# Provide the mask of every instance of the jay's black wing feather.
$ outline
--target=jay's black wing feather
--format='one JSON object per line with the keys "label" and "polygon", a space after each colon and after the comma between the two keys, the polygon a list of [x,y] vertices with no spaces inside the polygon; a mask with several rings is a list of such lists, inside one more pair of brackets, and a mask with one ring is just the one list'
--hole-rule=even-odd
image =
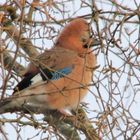
{"label": "jay's black wing feather", "polygon": [[30,73],[26,74],[24,78],[23,78],[21,82],[19,82],[13,90],[15,91],[13,93],[20,91],[39,81],[44,81],[49,80],[47,81],[52,80],[56,80],[65,76],[72,72],[72,69],[75,67],[72,65],[69,66],[62,69],[56,70],[58,71],[53,71],[46,68],[47,69],[41,69],[41,67],[38,73]]}

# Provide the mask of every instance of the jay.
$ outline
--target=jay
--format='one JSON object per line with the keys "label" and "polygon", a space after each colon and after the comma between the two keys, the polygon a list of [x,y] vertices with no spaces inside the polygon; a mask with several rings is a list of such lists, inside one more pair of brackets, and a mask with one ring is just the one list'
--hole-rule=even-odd
{"label": "jay", "polygon": [[87,94],[88,86],[92,78],[93,74],[93,68],[95,68],[96,63],[96,59],[95,55],[91,52],[91,48],[90,44],[91,40],[89,24],[82,18],[76,18],[69,23],[62,31],[58,37],[53,48],[50,49],[39,55],[36,59],[31,62],[27,68],[23,79],[17,85],[14,89],[14,93],[11,99],[5,102],[1,100],[0,107],[0,112],[2,112],[10,106],[17,107],[19,106],[30,105],[37,107],[42,107],[51,110],[56,110],[63,111],[64,109],[75,110],[78,106],[80,102],[85,96]]}

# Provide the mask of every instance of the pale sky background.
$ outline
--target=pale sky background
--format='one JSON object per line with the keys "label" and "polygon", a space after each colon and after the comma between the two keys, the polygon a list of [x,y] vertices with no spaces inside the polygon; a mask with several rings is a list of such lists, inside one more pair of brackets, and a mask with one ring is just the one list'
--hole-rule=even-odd
{"label": "pale sky background", "polygon": [[[116,96],[116,100],[120,101],[121,96],[124,96],[123,102],[124,108],[128,108],[130,104],[132,99],[133,99],[134,91],[133,87],[129,86],[126,90],[124,86],[127,84],[129,85],[129,78],[127,74],[126,75],[124,74],[120,79],[118,86],[122,93],[125,93],[125,95]],[[90,114],[87,115],[91,118],[96,116],[98,112],[102,112],[103,111],[102,106],[100,109],[98,104],[94,95],[90,93],[89,92],[84,101],[89,104],[88,105],[90,113]],[[71,17],[74,17],[84,15],[92,12],[90,10],[89,8],[80,10],[80,4],[79,0],[75,0],[71,5],[67,5],[66,4],[65,9],[70,10],[69,14],[73,15],[73,11],[77,12]],[[130,108],[132,116],[139,121],[140,121],[140,95],[139,86],[137,86],[138,93],[135,98],[135,102]],[[29,126],[24,127],[20,132],[21,137],[22,135],[23,140],[30,138],[36,134],[36,136],[39,132],[39,130],[35,130],[35,129]],[[98,5],[98,9],[101,9],[106,11],[110,11],[114,8],[113,6],[109,4],[107,0],[96,0],[96,4]],[[118,57],[112,53],[110,52],[108,55],[109,60],[112,61],[112,66],[119,68],[122,64],[123,66],[123,61]],[[132,44],[138,37],[139,27],[139,25],[126,24],[126,28],[130,31],[133,31],[134,29],[138,29],[133,34],[130,39]],[[8,134],[9,136],[8,135],[9,140],[15,140],[17,137],[16,133],[12,126],[8,124],[6,124],[4,128]],[[97,64],[100,65],[99,71],[103,66],[107,64],[106,58],[104,54],[101,52],[100,53],[97,57]],[[136,7],[133,0],[116,0],[123,5],[132,9],[135,9]],[[108,100],[109,96],[107,92],[104,87],[100,88],[102,94],[102,98],[106,101]],[[129,43],[124,34],[121,39],[122,39],[122,47],[127,48],[129,47]],[[100,30],[102,30],[106,25],[105,21],[100,21]],[[110,79],[106,78],[103,83],[105,87],[109,88],[108,80]],[[5,117],[8,118],[14,118],[17,116],[14,114],[6,114]],[[44,44],[48,47],[50,48],[51,47],[53,43],[49,41],[47,43],[47,40]],[[98,77],[100,73],[96,70],[94,79],[96,83],[96,76]],[[32,139],[33,140],[39,140],[41,136],[41,134],[39,134],[39,135]],[[138,84],[136,79],[135,78],[131,78],[132,83]],[[91,89],[96,96],[96,94],[98,95],[96,90],[93,86]],[[36,118],[40,121],[43,116],[41,115],[36,115]],[[120,122],[118,118],[119,123],[122,124],[122,129],[124,126],[124,124],[120,118]],[[39,44],[43,42],[37,41],[34,43],[37,45],[41,45]],[[130,70],[129,65],[125,71],[127,72]],[[59,15],[57,15],[57,18],[59,19],[63,18]],[[115,51],[119,53],[118,49],[113,48],[115,49],[112,50]],[[1,1],[0,0],[0,4],[4,3],[5,0]],[[92,27],[94,31],[95,25],[93,23]],[[123,140],[123,137],[119,137],[119,139],[117,140]],[[140,0],[136,0],[138,4],[140,4]],[[116,102],[112,102],[113,106],[115,106]],[[47,136],[47,132],[46,135],[44,132],[43,137]],[[0,140],[4,140],[3,139],[0,134]],[[97,111],[97,113],[90,111],[91,110]],[[111,27],[113,28],[112,29],[116,27],[116,25],[115,25]],[[104,77],[103,73],[102,75],[101,73],[101,77]],[[56,28],[61,28],[57,26],[56,26]],[[139,73],[138,69],[137,71],[136,69],[137,73]],[[0,82],[0,87],[1,85],[1,80]],[[117,135],[117,130],[115,130]],[[56,138],[52,139],[50,140],[56,140],[54,139]],[[67,13],[65,16],[67,17]],[[84,136],[82,139],[84,140]],[[38,18],[39,20],[39,17],[35,17]],[[108,38],[110,38],[109,35]]]}

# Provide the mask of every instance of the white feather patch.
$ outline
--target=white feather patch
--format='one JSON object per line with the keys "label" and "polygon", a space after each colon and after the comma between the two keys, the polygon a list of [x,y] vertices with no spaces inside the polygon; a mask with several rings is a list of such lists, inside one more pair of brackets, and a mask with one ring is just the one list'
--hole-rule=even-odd
{"label": "white feather patch", "polygon": [[34,76],[31,80],[32,84],[36,84],[35,83],[43,81],[41,76],[39,72],[38,74]]}

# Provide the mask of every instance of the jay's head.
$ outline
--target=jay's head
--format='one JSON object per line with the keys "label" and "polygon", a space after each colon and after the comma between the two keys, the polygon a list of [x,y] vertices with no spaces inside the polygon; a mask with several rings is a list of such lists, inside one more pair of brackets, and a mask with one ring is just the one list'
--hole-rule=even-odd
{"label": "jay's head", "polygon": [[73,50],[79,53],[81,53],[85,52],[88,47],[89,49],[89,41],[91,40],[90,37],[90,31],[89,24],[86,22],[87,21],[81,18],[78,18],[73,20],[67,25],[66,25],[58,37],[57,41],[56,42],[57,45],[64,48]]}

